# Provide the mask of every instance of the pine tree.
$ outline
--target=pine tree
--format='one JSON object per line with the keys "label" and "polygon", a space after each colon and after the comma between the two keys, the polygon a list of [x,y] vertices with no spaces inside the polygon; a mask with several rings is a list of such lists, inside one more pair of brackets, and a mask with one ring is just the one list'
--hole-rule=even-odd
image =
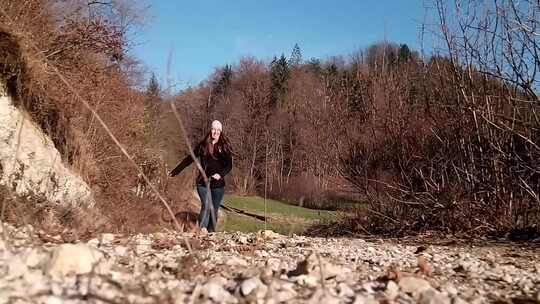
{"label": "pine tree", "polygon": [[287,94],[288,82],[290,75],[289,65],[285,56],[282,54],[278,60],[275,56],[271,63],[271,83],[270,102],[270,106],[275,108],[283,104],[286,94]]}
{"label": "pine tree", "polygon": [[161,100],[161,90],[157,78],[153,72],[148,83],[145,93],[146,96],[145,101],[146,112],[145,114],[146,118],[145,127],[145,132],[149,138],[152,138],[154,133],[155,133],[158,125],[159,109],[159,104]]}
{"label": "pine tree", "polygon": [[291,55],[288,62],[290,67],[294,67],[302,63],[302,55],[301,50],[298,44],[296,43],[293,48]]}
{"label": "pine tree", "polygon": [[214,83],[214,95],[220,96],[221,95],[225,95],[230,87],[233,75],[232,67],[229,65],[225,65],[222,70],[219,77]]}
{"label": "pine tree", "polygon": [[156,77],[154,73],[152,73],[152,74],[147,87],[146,90],[146,94],[147,96],[150,100],[159,98],[160,96],[161,91],[160,86]]}
{"label": "pine tree", "polygon": [[398,59],[400,63],[409,61],[411,57],[411,52],[407,44],[402,44],[400,47],[398,55]]}

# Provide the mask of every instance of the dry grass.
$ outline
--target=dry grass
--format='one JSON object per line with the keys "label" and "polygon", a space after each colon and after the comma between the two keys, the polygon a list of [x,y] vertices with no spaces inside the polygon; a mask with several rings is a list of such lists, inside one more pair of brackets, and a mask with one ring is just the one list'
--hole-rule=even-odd
{"label": "dry grass", "polygon": [[[166,176],[167,168],[159,147],[148,146],[147,117],[148,108],[144,94],[132,88],[136,75],[124,71],[137,71],[137,67],[126,68],[132,62],[123,56],[125,41],[123,29],[115,26],[114,20],[106,20],[112,15],[122,13],[104,5],[93,17],[77,16],[77,11],[68,10],[53,17],[46,0],[26,0],[1,2],[0,13],[3,21],[0,27],[0,78],[8,84],[9,94],[14,97],[17,104],[28,112],[32,118],[52,140],[64,159],[90,186],[97,202],[95,214],[82,216],[80,210],[66,208],[54,211],[61,226],[82,226],[81,230],[95,232],[104,230],[122,232],[154,231],[161,228],[160,218],[163,209],[160,202],[171,201],[175,210],[185,208],[178,199],[189,186],[185,179],[168,181]],[[143,196],[137,195],[134,189],[142,185],[147,188]],[[20,209],[13,206],[9,220],[15,220],[14,216],[23,214],[12,210]],[[57,24],[54,19],[66,21]],[[84,217],[91,219],[84,223]]]}

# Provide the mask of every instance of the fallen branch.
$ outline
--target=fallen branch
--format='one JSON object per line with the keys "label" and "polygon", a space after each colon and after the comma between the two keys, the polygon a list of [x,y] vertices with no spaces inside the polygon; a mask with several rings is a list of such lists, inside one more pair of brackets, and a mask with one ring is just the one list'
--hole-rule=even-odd
{"label": "fallen branch", "polygon": [[248,216],[254,218],[258,220],[263,221],[270,219],[268,216],[259,215],[254,213],[249,212],[241,209],[222,204],[222,208],[230,212],[232,212]]}

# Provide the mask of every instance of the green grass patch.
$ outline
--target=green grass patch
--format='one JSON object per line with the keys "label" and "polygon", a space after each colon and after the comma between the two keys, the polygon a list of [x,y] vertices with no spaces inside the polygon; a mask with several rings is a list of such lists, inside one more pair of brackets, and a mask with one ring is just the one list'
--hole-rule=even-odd
{"label": "green grass patch", "polygon": [[[334,213],[330,211],[310,209],[292,205],[274,200],[266,199],[266,213],[271,216],[273,215],[291,217],[307,220],[318,220],[331,218]],[[233,195],[225,195],[224,203],[240,209],[258,214],[264,214],[265,208],[263,198],[255,196],[246,197]]]}
{"label": "green grass patch", "polygon": [[[326,221],[333,217],[334,212],[323,210],[317,210],[300,207],[273,200],[266,200],[266,213],[269,218],[266,224],[266,228],[285,235],[300,234],[311,225],[321,221]],[[265,222],[247,216],[234,213],[227,213],[227,217],[223,229],[225,231],[231,231],[254,232],[265,229]],[[265,211],[264,199],[256,196],[244,197],[233,195],[226,195],[223,204],[257,214],[264,215]]]}

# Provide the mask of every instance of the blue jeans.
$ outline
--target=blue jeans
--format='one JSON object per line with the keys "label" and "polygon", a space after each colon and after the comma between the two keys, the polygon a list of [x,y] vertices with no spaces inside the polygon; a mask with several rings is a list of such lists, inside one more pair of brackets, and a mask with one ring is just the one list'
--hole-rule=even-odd
{"label": "blue jeans", "polygon": [[218,188],[210,189],[211,195],[207,195],[208,190],[205,186],[201,186],[197,185],[197,191],[201,201],[201,208],[200,213],[198,219],[200,228],[205,227],[210,232],[214,232],[216,228],[217,224],[218,215],[218,211],[223,199],[225,191],[224,192],[224,187]]}

